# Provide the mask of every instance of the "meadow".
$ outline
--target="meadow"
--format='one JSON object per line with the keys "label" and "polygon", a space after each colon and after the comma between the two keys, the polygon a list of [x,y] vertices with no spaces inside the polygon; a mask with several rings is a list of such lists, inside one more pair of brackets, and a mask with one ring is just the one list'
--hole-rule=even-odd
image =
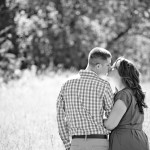
{"label": "meadow", "polygon": [[[67,80],[72,74],[66,73],[62,73],[64,74],[59,73],[56,75],[52,73],[47,75],[43,76],[36,77],[34,73],[31,73],[27,71],[21,79],[16,81],[11,81],[8,85],[1,83],[0,86],[0,150],[64,150],[63,145],[59,137],[58,132],[56,118],[56,100],[60,89],[63,82]],[[150,140],[150,108],[145,111],[145,116],[144,129]],[[143,88],[147,93],[147,97],[146,99],[149,106],[150,107],[150,81],[143,84]]]}

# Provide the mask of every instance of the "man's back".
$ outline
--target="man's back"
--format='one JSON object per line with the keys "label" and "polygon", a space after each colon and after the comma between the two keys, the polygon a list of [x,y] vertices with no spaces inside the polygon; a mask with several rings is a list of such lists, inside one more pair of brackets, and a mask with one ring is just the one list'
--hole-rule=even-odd
{"label": "man's back", "polygon": [[[112,96],[109,90],[109,86],[108,82],[102,79],[98,78],[98,77],[94,72],[86,71],[80,71],[80,78],[70,80],[65,83],[64,88],[64,94],[63,96],[65,103],[66,120],[70,130],[69,131],[71,135],[75,135],[96,134],[108,134],[108,132],[103,126],[103,118],[104,108],[106,111],[110,111],[112,106]],[[105,109],[104,105],[107,105]]]}
{"label": "man's back", "polygon": [[80,76],[80,77],[76,79],[68,80],[63,86],[59,95],[57,103],[57,117],[59,132],[61,138],[66,147],[69,147],[69,142],[70,136],[77,135],[86,135],[97,134],[106,135],[110,132],[104,128],[103,123],[103,119],[104,109],[106,113],[107,116],[109,113],[113,105],[113,95],[112,91],[108,82],[98,77],[97,74],[91,71],[90,71],[83,70],[79,72]]}

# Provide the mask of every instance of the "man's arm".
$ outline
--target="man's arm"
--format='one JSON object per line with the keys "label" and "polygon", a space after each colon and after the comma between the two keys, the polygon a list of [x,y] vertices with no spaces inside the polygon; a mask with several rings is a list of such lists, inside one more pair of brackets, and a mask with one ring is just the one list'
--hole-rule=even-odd
{"label": "man's arm", "polygon": [[109,83],[107,83],[105,88],[104,95],[104,105],[105,115],[108,119],[108,117],[112,109],[114,102],[113,97],[114,97],[111,87]]}
{"label": "man's arm", "polygon": [[68,130],[67,125],[65,113],[65,102],[63,98],[63,86],[59,94],[57,101],[57,116],[58,128],[60,137],[63,142],[65,146],[66,150],[69,150],[71,145],[70,143]]}

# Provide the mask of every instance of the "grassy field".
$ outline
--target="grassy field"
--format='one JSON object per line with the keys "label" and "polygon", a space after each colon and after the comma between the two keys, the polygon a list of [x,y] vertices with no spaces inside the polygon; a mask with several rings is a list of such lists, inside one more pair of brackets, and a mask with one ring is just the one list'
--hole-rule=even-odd
{"label": "grassy field", "polygon": [[[37,78],[33,74],[26,72],[26,73],[21,80],[11,82],[7,85],[1,83],[0,88],[0,150],[64,150],[64,148],[58,134],[56,119],[56,101],[61,85],[64,81],[68,79],[68,74],[58,75],[51,74],[47,76]],[[147,109],[145,116],[144,129],[149,137],[150,140],[150,109]],[[147,91],[147,98],[150,108],[150,83],[144,83],[143,86],[144,90]]]}

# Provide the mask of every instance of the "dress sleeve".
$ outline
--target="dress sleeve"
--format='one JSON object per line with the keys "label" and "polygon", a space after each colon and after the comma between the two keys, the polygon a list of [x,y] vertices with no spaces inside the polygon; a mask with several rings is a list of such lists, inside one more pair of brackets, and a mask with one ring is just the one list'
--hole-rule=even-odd
{"label": "dress sleeve", "polygon": [[131,99],[128,93],[124,91],[119,91],[121,92],[118,92],[115,98],[115,101],[119,100],[123,101],[127,108],[129,107],[131,100]]}

